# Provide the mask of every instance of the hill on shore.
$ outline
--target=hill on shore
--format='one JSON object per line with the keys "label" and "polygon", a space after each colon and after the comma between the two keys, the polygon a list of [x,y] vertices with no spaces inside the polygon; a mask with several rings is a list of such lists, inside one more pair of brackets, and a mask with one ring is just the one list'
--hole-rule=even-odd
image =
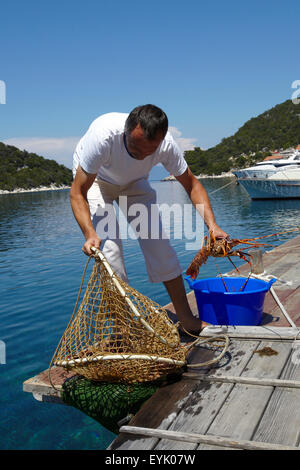
{"label": "hill on shore", "polygon": [[29,153],[24,150],[22,151],[15,147],[0,142],[0,190],[13,191],[17,189],[30,189],[42,187],[61,186],[70,186],[72,182],[72,171],[63,165],[57,163],[55,160],[47,159],[33,153]]}
{"label": "hill on shore", "polygon": [[193,173],[197,174],[217,175],[223,172],[227,172],[234,168],[241,168],[249,166],[263,159],[273,151],[286,149],[290,147],[296,147],[300,142],[300,105],[294,104],[290,99],[266,111],[258,116],[249,120],[232,136],[224,139],[217,145],[207,150],[203,150],[197,147],[190,151],[185,151],[185,158]]}

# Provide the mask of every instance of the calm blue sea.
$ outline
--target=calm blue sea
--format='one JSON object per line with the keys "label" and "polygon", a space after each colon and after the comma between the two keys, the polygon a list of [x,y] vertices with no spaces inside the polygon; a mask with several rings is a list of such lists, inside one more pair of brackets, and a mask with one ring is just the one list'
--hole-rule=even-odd
{"label": "calm blue sea", "polygon": [[[0,339],[6,344],[6,364],[0,366],[1,387],[0,404],[0,449],[105,449],[114,438],[113,434],[79,411],[70,407],[36,402],[31,395],[22,391],[22,382],[47,368],[53,353],[71,315],[86,258],[81,251],[83,240],[81,233],[73,217],[69,202],[68,191],[49,191],[45,192],[4,195],[0,195],[0,250],[1,254],[0,279]],[[218,224],[234,238],[247,238],[276,232],[300,225],[300,201],[251,201],[240,186],[233,184],[210,196]],[[163,305],[170,301],[163,285],[148,282],[142,254],[136,241],[130,239],[124,242],[126,263],[131,285]],[[189,201],[184,191],[177,182],[151,182],[158,194],[158,202],[178,203],[183,204]],[[185,240],[171,240],[185,270],[196,251],[185,251]],[[231,179],[219,178],[201,180],[209,193],[228,183]],[[211,260],[201,269],[200,277],[217,276],[215,263]],[[223,272],[232,270],[228,259],[217,263]],[[282,236],[275,244],[280,243],[296,235],[292,233]]]}

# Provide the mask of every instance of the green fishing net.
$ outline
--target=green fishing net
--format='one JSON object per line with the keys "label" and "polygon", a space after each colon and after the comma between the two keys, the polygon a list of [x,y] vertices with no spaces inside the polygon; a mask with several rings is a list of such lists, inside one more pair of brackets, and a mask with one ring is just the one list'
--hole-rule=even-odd
{"label": "green fishing net", "polygon": [[93,382],[81,376],[74,376],[63,384],[62,398],[65,404],[70,405],[78,409],[94,419],[107,429],[117,434],[121,423],[127,416],[136,414],[145,401],[151,397],[162,384],[158,382],[154,382],[129,384],[121,384],[102,382]]}

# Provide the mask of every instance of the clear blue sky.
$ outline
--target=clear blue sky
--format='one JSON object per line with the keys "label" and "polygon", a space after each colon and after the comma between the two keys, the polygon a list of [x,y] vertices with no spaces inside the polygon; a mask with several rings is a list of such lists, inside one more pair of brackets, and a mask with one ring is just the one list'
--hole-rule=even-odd
{"label": "clear blue sky", "polygon": [[[0,42],[1,46],[0,79],[5,81],[7,89],[7,103],[0,106],[0,141],[15,139],[27,141],[39,138],[56,140],[68,148],[84,133],[92,120],[102,113],[113,111],[128,112],[136,105],[150,103],[160,106],[167,112],[171,126],[177,128],[183,138],[206,149],[237,130],[246,120],[291,97],[293,80],[300,80],[299,1],[221,1],[207,2],[196,0],[107,1],[99,0],[72,1],[64,0],[47,2],[7,0],[1,3]],[[47,143],[43,142],[44,148],[47,155]],[[68,151],[61,147],[58,153]]]}

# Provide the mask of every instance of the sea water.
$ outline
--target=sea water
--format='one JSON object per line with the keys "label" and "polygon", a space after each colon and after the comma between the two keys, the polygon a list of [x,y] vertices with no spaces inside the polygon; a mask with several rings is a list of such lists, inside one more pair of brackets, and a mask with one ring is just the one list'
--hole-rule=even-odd
{"label": "sea water", "polygon": [[[22,382],[47,368],[55,349],[72,313],[86,257],[81,251],[83,237],[75,221],[70,207],[68,190],[0,195],[0,309],[0,340],[5,346],[5,364],[0,364],[0,449],[106,449],[115,436],[95,421],[72,407],[37,402],[30,393],[22,392]],[[220,191],[214,192],[231,181],[230,178],[201,179],[209,194],[218,224],[234,238],[248,238],[277,232],[300,225],[300,201],[251,201],[242,187],[233,183]],[[170,301],[163,284],[152,284],[148,281],[142,253],[136,240],[124,240],[125,261],[131,285],[163,306]],[[157,194],[159,203],[186,204],[190,201],[178,182],[157,182],[151,183]],[[179,258],[183,271],[187,268],[197,250],[186,251],[186,240],[172,238],[178,221],[175,216],[171,229],[171,241]],[[205,266],[201,267],[200,277],[216,276],[218,272],[214,261],[210,258]],[[218,267],[223,273],[233,268],[227,259],[218,259]],[[276,245],[294,237],[296,233],[289,233],[271,241]]]}

